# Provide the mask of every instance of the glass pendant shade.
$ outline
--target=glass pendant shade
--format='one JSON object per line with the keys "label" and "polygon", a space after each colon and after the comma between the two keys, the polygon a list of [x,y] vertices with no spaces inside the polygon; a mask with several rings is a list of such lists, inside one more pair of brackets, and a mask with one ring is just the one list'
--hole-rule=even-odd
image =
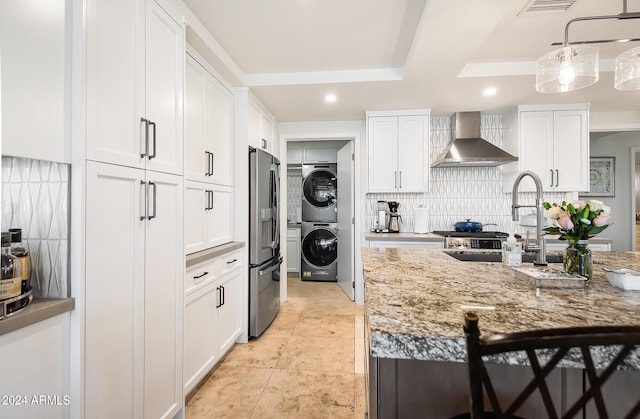
{"label": "glass pendant shade", "polygon": [[536,91],[543,93],[556,93],[572,91],[590,86],[597,82],[599,78],[599,50],[597,46],[583,45],[581,46],[566,46],[548,53],[543,56],[537,61],[536,78]]}
{"label": "glass pendant shade", "polygon": [[615,88],[618,90],[640,90],[640,47],[635,47],[620,54],[615,61]]}

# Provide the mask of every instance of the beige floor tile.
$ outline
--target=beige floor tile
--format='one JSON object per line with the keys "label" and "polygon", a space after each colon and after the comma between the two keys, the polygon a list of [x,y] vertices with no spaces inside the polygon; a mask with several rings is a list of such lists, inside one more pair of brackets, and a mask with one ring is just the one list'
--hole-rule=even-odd
{"label": "beige floor tile", "polygon": [[352,338],[338,336],[328,339],[323,336],[297,336],[293,335],[289,340],[276,367],[278,369],[319,371],[353,373],[354,369],[354,343]]}
{"label": "beige floor tile", "polygon": [[274,321],[264,333],[263,336],[290,336],[294,329],[297,324],[302,317],[302,312],[292,311],[283,311],[281,310]]}
{"label": "beige floor tile", "polygon": [[[276,366],[289,339],[288,336],[269,335],[265,334],[258,339],[252,340],[245,344],[237,344],[223,361],[222,365],[227,367],[236,366],[271,368]],[[214,375],[222,373],[216,371]]]}
{"label": "beige floor tile", "polygon": [[325,313],[324,315],[315,313],[308,315],[305,313],[294,329],[293,335],[306,336],[315,336],[324,337],[327,339],[333,339],[333,337],[345,337],[354,338],[354,316],[334,315]]}
{"label": "beige floor tile", "polygon": [[245,418],[250,418],[261,396],[273,370],[256,368],[226,367],[224,365],[219,367],[211,377],[188,403],[185,409],[185,416],[189,418],[232,418],[236,419]]}
{"label": "beige floor tile", "polygon": [[354,419],[363,419],[365,413],[368,409],[366,401],[366,397],[365,392],[366,392],[365,375],[363,374],[355,374],[354,397]]}
{"label": "beige floor tile", "polygon": [[220,366],[185,407],[186,419],[206,419],[231,417],[235,419],[254,418],[323,418],[349,418],[362,419],[366,408],[363,357],[364,345],[362,334],[364,309],[349,300],[336,283],[305,281],[289,276],[288,300],[281,304],[278,316],[268,330],[259,338],[234,347]]}
{"label": "beige floor tile", "polygon": [[261,419],[270,418],[303,418],[307,419],[320,418],[326,418],[337,419],[354,417],[354,374],[339,374],[323,372],[278,370],[274,370],[257,405],[252,417]]}

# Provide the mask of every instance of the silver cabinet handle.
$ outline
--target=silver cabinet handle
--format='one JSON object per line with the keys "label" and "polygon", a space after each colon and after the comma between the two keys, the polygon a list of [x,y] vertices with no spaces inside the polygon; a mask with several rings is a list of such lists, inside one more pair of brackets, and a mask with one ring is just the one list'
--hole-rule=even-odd
{"label": "silver cabinet handle", "polygon": [[399,189],[402,189],[402,171],[399,171]]}
{"label": "silver cabinet handle", "polygon": [[261,140],[262,144],[262,148],[265,149],[267,148],[267,140],[263,138]]}
{"label": "silver cabinet handle", "polygon": [[207,169],[205,173],[205,176],[211,176],[213,175],[214,167],[214,154],[213,152],[205,151],[206,156],[207,160]]}
{"label": "silver cabinet handle", "polygon": [[[156,123],[143,117],[142,117],[140,122],[144,122],[145,126],[145,148],[144,153],[141,153],[140,158],[148,157],[150,159],[156,157]],[[150,154],[149,139],[149,133],[150,125],[153,129],[153,154]]]}
{"label": "silver cabinet handle", "polygon": [[216,287],[217,299],[216,304],[216,308],[218,308],[222,306],[221,302],[222,300],[222,294],[221,287]]}
{"label": "silver cabinet handle", "polygon": [[558,187],[559,185],[559,171],[558,169],[554,170],[556,171],[556,185],[554,186]]}
{"label": "silver cabinet handle", "polygon": [[554,181],[553,183],[554,176],[553,171],[554,170],[550,169],[551,175],[551,182],[550,187],[553,187],[554,185]]}
{"label": "silver cabinet handle", "polygon": [[141,221],[146,219],[147,217],[149,207],[148,192],[146,182],[141,180],[139,185],[144,185],[144,194],[145,198],[144,210],[144,214],[139,217]]}
{"label": "silver cabinet handle", "polygon": [[212,210],[213,208],[213,191],[211,190],[205,190],[205,194],[207,195],[207,201],[206,205],[204,209],[207,210]]}
{"label": "silver cabinet handle", "polygon": [[156,123],[151,121],[149,121],[149,125],[152,126],[153,130],[153,154],[148,154],[148,156],[149,160],[156,157]]}
{"label": "silver cabinet handle", "polygon": [[156,183],[149,181],[148,184],[153,190],[153,215],[149,214],[147,218],[149,220],[156,218],[157,214],[157,188]]}
{"label": "silver cabinet handle", "polygon": [[231,264],[237,262],[237,259],[234,259],[226,262],[227,264]]}
{"label": "silver cabinet handle", "polygon": [[142,116],[141,121],[142,122],[143,122],[145,126],[145,147],[144,152],[140,154],[140,157],[143,158],[149,155],[149,122],[151,122],[143,117]]}
{"label": "silver cabinet handle", "polygon": [[397,189],[397,171],[394,171],[394,189]]}

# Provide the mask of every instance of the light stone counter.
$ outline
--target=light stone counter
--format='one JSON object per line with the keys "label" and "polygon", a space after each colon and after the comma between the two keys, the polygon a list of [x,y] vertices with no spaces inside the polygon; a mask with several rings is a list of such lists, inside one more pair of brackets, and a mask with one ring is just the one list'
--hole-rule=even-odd
{"label": "light stone counter", "polygon": [[[640,291],[625,291],[612,287],[608,282],[601,267],[640,269],[640,253],[624,252],[594,252],[594,278],[582,289],[542,289],[537,297],[534,279],[500,263],[458,261],[438,249],[390,249],[362,248],[365,283],[366,306],[371,357],[382,358],[465,362],[466,352],[463,331],[463,313],[474,309],[480,316],[480,329],[483,334],[506,333],[531,329],[581,326],[585,325],[640,324]],[[632,368],[640,369],[639,360]],[[525,361],[513,360],[516,365]],[[550,265],[561,269],[563,265]]]}

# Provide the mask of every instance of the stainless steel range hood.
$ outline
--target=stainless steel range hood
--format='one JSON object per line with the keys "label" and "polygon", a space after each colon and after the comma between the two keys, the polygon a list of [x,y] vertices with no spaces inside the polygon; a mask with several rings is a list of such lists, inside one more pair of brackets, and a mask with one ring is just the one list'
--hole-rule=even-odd
{"label": "stainless steel range hood", "polygon": [[454,139],[447,145],[445,149],[435,160],[430,167],[484,166],[496,166],[515,161],[519,159],[480,137],[480,131],[481,117],[480,112],[458,112],[451,117],[451,123],[455,133]]}

